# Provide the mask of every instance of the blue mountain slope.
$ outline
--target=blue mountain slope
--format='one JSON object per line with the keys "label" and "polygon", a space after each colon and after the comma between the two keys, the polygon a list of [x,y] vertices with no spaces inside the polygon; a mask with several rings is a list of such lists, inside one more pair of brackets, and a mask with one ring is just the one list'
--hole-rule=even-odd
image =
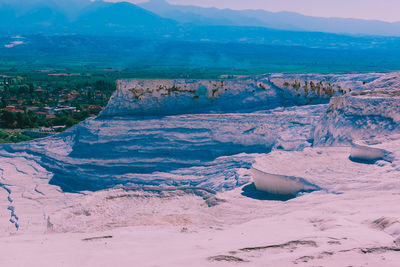
{"label": "blue mountain slope", "polygon": [[156,32],[167,31],[171,28],[174,28],[176,23],[172,20],[163,18],[149,11],[130,3],[125,2],[113,3],[98,1],[93,2],[72,0],[67,1],[55,0],[44,1],[34,0],[25,4],[21,1],[17,0],[14,2],[6,0],[0,4],[0,13],[2,20],[0,27],[0,31],[11,34],[42,33],[48,34],[61,33],[65,33],[69,34],[74,33],[108,34],[113,33],[131,33],[139,30],[143,31],[156,30]]}
{"label": "blue mountain slope", "polygon": [[116,3],[94,2],[81,11],[77,20],[73,22],[76,30],[82,29],[86,29],[89,31],[99,33],[105,33],[111,31],[120,31],[131,32],[137,30],[166,30],[175,27],[176,23],[172,20],[163,18],[151,12],[132,4],[125,2]]}
{"label": "blue mountain slope", "polygon": [[172,21],[167,19],[162,18],[155,14],[151,12],[132,4],[126,2],[114,3],[116,4],[101,2],[95,2],[88,6],[83,10],[82,10],[78,20],[78,22],[87,23],[94,25],[103,25],[109,23],[126,27],[148,26],[149,27],[158,27],[166,23],[172,23]]}
{"label": "blue mountain slope", "polygon": [[35,8],[29,11],[21,16],[19,16],[16,22],[18,26],[30,25],[31,27],[40,26],[46,27],[47,26],[51,26],[56,27],[65,25],[68,21],[67,17],[62,13],[48,6],[43,6],[41,7]]}

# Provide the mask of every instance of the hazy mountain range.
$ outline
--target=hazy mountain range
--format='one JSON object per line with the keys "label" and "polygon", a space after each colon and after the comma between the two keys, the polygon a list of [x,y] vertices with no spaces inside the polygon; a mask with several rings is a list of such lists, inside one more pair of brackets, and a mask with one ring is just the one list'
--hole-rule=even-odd
{"label": "hazy mountain range", "polygon": [[[125,68],[157,68],[165,70],[173,66],[177,68],[186,67],[237,69],[246,70],[251,69],[251,73],[288,71],[293,72],[341,72],[399,70],[400,34],[396,34],[396,23],[390,23],[358,20],[337,19],[340,23],[334,23],[335,19],[312,18],[293,13],[275,13],[264,11],[234,10],[171,5],[164,1],[156,0],[138,6],[127,2],[112,3],[100,1],[76,0],[0,0],[0,63],[5,62],[4,68],[10,69],[10,62],[15,62],[17,68],[35,68],[75,66],[97,66]],[[357,22],[360,30],[344,26],[352,21]],[[366,35],[367,31],[377,35]],[[324,28],[322,33],[316,27]],[[349,34],[337,34],[344,31]]]}
{"label": "hazy mountain range", "polygon": [[140,5],[142,7],[164,17],[173,19],[182,23],[191,23],[199,25],[218,25],[241,26],[254,26],[285,30],[306,31],[314,31],[334,33],[356,34],[400,36],[400,22],[392,23],[374,20],[349,19],[343,18],[327,18],[307,16],[291,12],[271,12],[263,10],[234,10],[228,9],[206,8],[195,6],[172,5],[164,0],[151,0]]}
{"label": "hazy mountain range", "polygon": [[[188,6],[172,5],[163,0],[152,0],[139,6],[126,2],[112,3],[100,1],[80,0],[3,0],[0,4],[1,32],[10,34],[29,33],[60,34],[69,33],[87,33],[103,35],[116,34],[133,34],[154,36],[155,34],[179,37],[185,36],[190,31],[199,27],[217,26],[234,27],[225,29],[233,32],[240,31],[237,27],[259,27],[278,30],[303,31],[368,35],[400,36],[400,22],[392,23],[376,21],[353,19],[311,17],[289,12],[280,12],[276,13],[263,10],[237,10],[210,8],[205,8],[194,6]],[[207,32],[206,27],[199,31]]]}

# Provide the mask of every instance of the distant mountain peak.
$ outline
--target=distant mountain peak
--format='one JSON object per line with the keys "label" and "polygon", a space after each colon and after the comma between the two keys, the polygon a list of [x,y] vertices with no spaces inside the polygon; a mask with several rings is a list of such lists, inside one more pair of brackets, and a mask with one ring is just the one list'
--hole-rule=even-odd
{"label": "distant mountain peak", "polygon": [[146,2],[151,3],[164,4],[168,4],[169,6],[169,3],[165,0],[150,0]]}
{"label": "distant mountain peak", "polygon": [[154,10],[161,12],[173,9],[175,8],[175,6],[170,4],[170,3],[165,0],[150,0],[148,1],[140,4],[138,5],[150,11],[154,12]]}

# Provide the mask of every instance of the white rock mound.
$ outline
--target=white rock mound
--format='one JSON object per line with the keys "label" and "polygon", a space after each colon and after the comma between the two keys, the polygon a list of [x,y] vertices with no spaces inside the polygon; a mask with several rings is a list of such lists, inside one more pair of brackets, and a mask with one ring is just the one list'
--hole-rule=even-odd
{"label": "white rock mound", "polygon": [[252,177],[257,190],[265,192],[271,194],[275,195],[294,196],[301,192],[309,192],[314,191],[319,189],[319,187],[311,184],[302,178],[277,174],[273,174],[262,171],[252,167],[250,171]]}
{"label": "white rock mound", "polygon": [[370,147],[353,143],[352,145],[350,158],[356,161],[373,162],[377,161],[378,160],[384,159],[386,154],[385,150],[377,148]]}

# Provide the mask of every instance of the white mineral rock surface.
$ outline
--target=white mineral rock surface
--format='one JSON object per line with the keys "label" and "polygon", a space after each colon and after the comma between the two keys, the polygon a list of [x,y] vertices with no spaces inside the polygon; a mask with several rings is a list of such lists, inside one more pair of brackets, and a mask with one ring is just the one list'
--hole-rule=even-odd
{"label": "white mineral rock surface", "polygon": [[[188,99],[193,100],[192,89],[181,92],[171,90],[167,98],[169,84],[190,87],[183,81],[164,81],[165,93],[157,92],[160,81],[123,81],[100,118],[88,120],[59,135],[26,143],[0,146],[0,266],[231,266],[235,264],[247,266],[397,266],[400,261],[400,169],[399,100],[399,74],[296,75],[272,74],[254,78],[242,78],[247,82],[228,81],[221,87],[201,89],[198,81],[189,81],[206,103],[187,110]],[[303,185],[316,185],[319,190],[290,197],[267,194],[257,191],[252,183],[252,167],[263,173],[299,178]],[[304,85],[306,81],[322,82],[320,88],[339,88],[348,92],[343,96],[338,91],[328,105],[326,97],[297,88],[297,83]],[[368,148],[361,155],[372,156],[368,151],[384,151],[384,157],[368,164],[351,160],[352,143]],[[159,108],[140,109],[155,101]],[[311,94],[318,105],[306,105]],[[122,88],[133,89],[140,85],[140,90],[133,92]],[[175,102],[165,104],[169,97],[173,97]]]}
{"label": "white mineral rock surface", "polygon": [[269,173],[265,171],[258,170],[257,168],[253,166],[250,171],[250,174],[253,180],[256,189],[260,191],[275,195],[291,196],[295,196],[301,192],[305,192],[314,191],[319,189],[318,187],[306,182],[304,179],[298,177],[292,176],[288,176],[275,173]]}

